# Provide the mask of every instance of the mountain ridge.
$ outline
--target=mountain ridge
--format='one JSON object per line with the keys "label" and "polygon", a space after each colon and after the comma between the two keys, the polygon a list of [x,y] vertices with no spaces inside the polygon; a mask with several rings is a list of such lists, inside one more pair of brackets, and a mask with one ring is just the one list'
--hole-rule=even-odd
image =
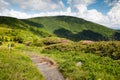
{"label": "mountain ridge", "polygon": [[[89,21],[87,21],[83,19],[70,16],[51,16],[47,17],[41,17],[31,18],[27,20],[40,24],[44,25],[44,27],[46,30],[47,31],[48,31],[54,34],[57,33],[54,31],[60,31],[62,29],[70,31],[70,33],[74,34],[78,34],[83,31],[83,33],[85,29],[85,31],[87,30],[93,32],[94,32],[103,36],[104,37],[106,37],[106,39],[99,39],[102,40],[107,40],[112,39],[110,38],[114,35],[112,34],[115,34],[116,30],[106,27],[102,25],[97,24]],[[81,38],[76,38],[78,39],[74,39],[75,42],[76,41],[82,40]],[[84,41],[84,39],[87,39],[93,40],[95,39],[87,38],[83,38]],[[68,35],[63,38],[67,38],[73,40],[72,39],[67,37]],[[64,36],[58,36],[62,34],[57,34],[57,36],[62,37]],[[86,36],[86,33],[85,35],[78,36],[76,37]],[[69,34],[68,32],[67,34]],[[89,36],[88,34],[87,36]],[[98,40],[97,38],[96,40]]]}
{"label": "mountain ridge", "polygon": [[41,17],[37,17],[26,19],[19,19],[11,17],[0,16],[0,27],[9,26],[9,28],[11,28],[15,30],[17,30],[19,28],[24,30],[25,31],[29,31],[30,33],[35,35],[36,36],[41,37],[39,36],[44,37],[57,36],[62,38],[66,38],[72,40],[72,41],[89,40],[97,41],[104,40],[120,40],[120,32],[116,30],[106,27],[102,25],[97,24],[89,21],[87,21],[81,18],[78,18],[70,16],[53,16]]}

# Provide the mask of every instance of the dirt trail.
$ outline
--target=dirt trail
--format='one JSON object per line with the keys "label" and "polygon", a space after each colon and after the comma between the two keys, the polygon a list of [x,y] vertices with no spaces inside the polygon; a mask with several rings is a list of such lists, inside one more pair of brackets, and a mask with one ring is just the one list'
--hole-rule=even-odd
{"label": "dirt trail", "polygon": [[58,70],[56,64],[53,60],[50,59],[45,57],[41,57],[37,55],[33,54],[29,54],[29,55],[33,62],[41,72],[45,78],[45,80],[64,80],[63,76],[62,75]]}

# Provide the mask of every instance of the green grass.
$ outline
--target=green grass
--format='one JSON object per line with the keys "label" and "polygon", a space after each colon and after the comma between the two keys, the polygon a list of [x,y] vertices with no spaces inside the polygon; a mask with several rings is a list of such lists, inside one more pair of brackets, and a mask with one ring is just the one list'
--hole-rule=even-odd
{"label": "green grass", "polygon": [[35,40],[39,39],[43,37],[53,36],[54,35],[50,34],[46,31],[36,27],[37,26],[32,26],[28,24],[27,24],[21,20],[15,18],[9,17],[4,17],[0,16],[0,41],[6,42],[11,41],[17,42],[21,43],[32,42]]}
{"label": "green grass", "polygon": [[[108,40],[112,39],[112,37],[117,31],[114,30],[98,24],[87,21],[83,19],[69,16],[57,16],[53,17],[39,17],[28,19],[28,21],[30,21],[39,25],[43,25],[43,27],[42,28],[49,32],[51,32],[53,34],[57,35],[57,36],[66,38],[70,39],[74,41],[85,40],[83,39],[93,40],[97,40],[95,41],[102,40]],[[117,37],[116,39],[118,39]]]}
{"label": "green grass", "polygon": [[11,41],[17,42],[21,41],[21,43],[28,42],[26,41],[31,41],[31,42],[36,39],[39,39],[40,37],[34,34],[28,30],[19,29],[15,29],[4,27],[8,25],[0,25],[0,41],[6,42]]}
{"label": "green grass", "polygon": [[[52,59],[57,63],[59,71],[61,72],[66,79],[71,80],[119,80],[120,78],[120,61],[118,60],[114,60],[108,56],[108,57],[97,55],[96,55],[92,53],[85,53],[85,51],[75,50],[72,48],[68,46],[68,49],[69,48],[73,50],[66,50],[67,47],[59,46],[58,49],[58,50],[54,48],[48,49],[43,48],[47,46],[57,45],[56,41],[55,42],[56,44],[52,44],[41,47],[30,46],[26,46],[22,44],[16,44],[15,42],[15,47],[13,47],[13,50],[9,52],[6,48],[8,43],[3,43],[2,47],[0,54],[0,64],[2,64],[0,67],[0,68],[4,68],[0,70],[3,75],[0,75],[3,77],[1,77],[2,79],[9,78],[8,80],[16,80],[16,75],[17,77],[18,75],[17,80],[25,78],[23,79],[28,80],[36,80],[40,79],[42,80],[43,78],[33,64],[29,58],[29,57],[24,54],[20,54],[27,51],[34,53],[41,56],[46,56]],[[81,66],[77,66],[77,63],[80,62],[83,64]],[[98,43],[100,44],[100,42],[96,43],[91,45],[97,45]],[[83,45],[84,46],[86,46],[79,43],[79,45],[81,45],[81,49]],[[112,44],[109,42],[105,45],[110,44]],[[103,43],[105,44],[105,42],[101,42],[103,45]],[[62,50],[62,51],[60,50],[61,48]],[[4,74],[5,76],[5,77],[3,76]],[[49,41],[52,39],[48,40]],[[73,46],[73,41],[72,44]],[[114,42],[117,43],[119,42]],[[77,50],[77,45],[76,48]],[[100,47],[102,46],[98,46]],[[5,51],[4,49],[5,47]],[[110,49],[112,49],[111,47]],[[9,75],[11,76],[8,76]],[[19,75],[21,76],[18,76]]]}
{"label": "green grass", "polygon": [[[57,62],[58,68],[60,71],[64,76],[66,78],[69,80],[119,80],[120,78],[120,69],[119,50],[120,44],[119,46],[119,41],[110,41],[94,42],[90,44],[83,44],[83,41],[80,42],[74,43],[75,42],[70,42],[65,44],[61,43],[50,44],[48,45],[43,45],[42,47],[38,47],[32,46],[25,49],[24,47],[24,50],[29,50],[31,52],[36,53],[43,56],[46,56],[53,59],[53,60]],[[53,41],[53,40],[46,39],[45,42],[47,42],[51,43],[55,41],[56,43],[57,39]],[[80,66],[75,65],[79,62],[80,62],[83,64]]]}
{"label": "green grass", "polygon": [[[98,41],[101,40],[120,40],[119,34],[120,35],[119,31],[111,29],[101,25],[93,23],[94,22],[87,21],[83,19],[69,16],[64,16],[46,17],[40,17],[36,18],[26,19],[23,20],[10,17],[4,17],[0,16],[0,28],[9,28],[4,31],[8,30],[6,31],[8,32],[4,32],[3,31],[3,29],[0,29],[0,34],[2,33],[3,36],[13,37],[13,35],[16,36],[20,37],[25,40],[28,38],[26,37],[32,37],[35,41],[35,39],[40,37],[41,38],[45,37],[56,36],[69,39],[73,41],[88,40]],[[23,35],[24,34],[26,35]]]}
{"label": "green grass", "polygon": [[[50,50],[42,52],[42,54],[51,58],[55,60],[56,61],[57,61],[59,68],[59,70],[63,73],[64,77],[70,80],[119,80],[120,78],[120,62],[115,60],[110,59],[112,58],[106,57],[102,57],[94,55],[94,54],[78,52],[62,52],[55,50]],[[82,66],[79,66],[75,65],[79,62],[82,62]]]}
{"label": "green grass", "polygon": [[32,62],[28,56],[19,51],[15,50],[10,50],[6,49],[5,45],[4,47],[0,47],[0,80],[44,80],[43,76],[42,75],[38,70],[34,64]]}
{"label": "green grass", "polygon": [[[45,28],[46,29],[51,32],[54,33],[55,30],[62,28],[64,28],[71,31],[72,32],[80,32],[84,30],[90,30],[104,34],[104,35],[111,35],[111,34],[114,30],[108,28],[101,25],[96,24],[85,20],[84,19],[68,16],[57,16],[53,17],[43,17],[33,18],[29,19],[29,20],[39,24],[42,24]],[[108,32],[105,31],[104,33],[103,30],[107,30]],[[98,28],[95,28],[96,27]],[[109,31],[109,34],[108,33]]]}
{"label": "green grass", "polygon": [[85,45],[84,41],[79,41],[81,42],[73,42],[65,43],[55,44],[49,45],[44,47],[44,50],[58,50],[63,52],[70,51],[82,52],[87,53],[92,53],[96,55],[103,56],[107,56],[115,60],[119,60],[120,58],[120,52],[119,54],[120,50],[120,41],[102,41],[96,42],[86,43]]}

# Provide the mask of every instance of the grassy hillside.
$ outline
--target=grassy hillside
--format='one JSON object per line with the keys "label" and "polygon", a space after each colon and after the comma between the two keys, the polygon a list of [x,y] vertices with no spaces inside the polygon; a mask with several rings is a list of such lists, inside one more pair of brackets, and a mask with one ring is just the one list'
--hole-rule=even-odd
{"label": "grassy hillside", "polygon": [[[23,54],[23,52],[18,50],[14,49],[9,50],[7,46],[9,44],[5,43],[1,46],[0,47],[0,80],[37,80],[41,79],[39,80],[44,80],[43,76],[38,70],[35,65],[34,66],[31,60],[27,55]],[[20,45],[18,44],[14,44],[18,46]]]}
{"label": "grassy hillside", "polygon": [[[29,41],[31,37],[35,40],[39,38],[45,37],[56,36],[69,39],[73,41],[86,40],[91,40],[95,41],[104,40],[120,40],[120,32],[106,27],[101,25],[90,22],[83,19],[77,18],[76,17],[64,16],[46,17],[40,17],[28,19],[22,19],[22,20],[10,17],[6,17],[2,16],[0,18],[0,28],[1,32],[0,33],[2,36],[0,36],[1,39],[5,34],[5,36],[8,35],[12,37],[11,41],[12,40],[14,40],[15,36],[19,36],[19,38],[23,40],[23,42],[28,40],[29,38]],[[2,31],[4,30],[5,32]]]}
{"label": "grassy hillside", "polygon": [[[114,30],[101,25],[87,21],[86,20],[74,17],[66,16],[57,16],[53,17],[40,17],[28,19],[28,20],[33,22],[39,25],[39,24],[43,26],[40,28],[43,28],[49,32],[51,32],[53,34],[57,35],[57,36],[66,38],[70,39],[74,41],[85,40],[108,40],[113,39],[113,35],[116,34],[116,31]],[[117,35],[116,41],[117,40],[119,40]]]}
{"label": "grassy hillside", "polygon": [[33,42],[35,40],[39,39],[43,37],[52,36],[52,34],[50,34],[44,30],[38,28],[34,26],[29,25],[24,22],[21,20],[15,18],[9,17],[2,17],[1,15],[0,20],[0,41],[5,41],[5,42],[9,41],[20,42],[18,43]]}

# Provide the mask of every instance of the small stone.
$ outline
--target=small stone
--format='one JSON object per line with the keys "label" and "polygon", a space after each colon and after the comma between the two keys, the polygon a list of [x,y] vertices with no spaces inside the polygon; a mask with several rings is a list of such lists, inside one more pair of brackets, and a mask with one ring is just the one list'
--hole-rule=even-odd
{"label": "small stone", "polygon": [[82,62],[79,62],[75,65],[80,66],[82,65]]}

